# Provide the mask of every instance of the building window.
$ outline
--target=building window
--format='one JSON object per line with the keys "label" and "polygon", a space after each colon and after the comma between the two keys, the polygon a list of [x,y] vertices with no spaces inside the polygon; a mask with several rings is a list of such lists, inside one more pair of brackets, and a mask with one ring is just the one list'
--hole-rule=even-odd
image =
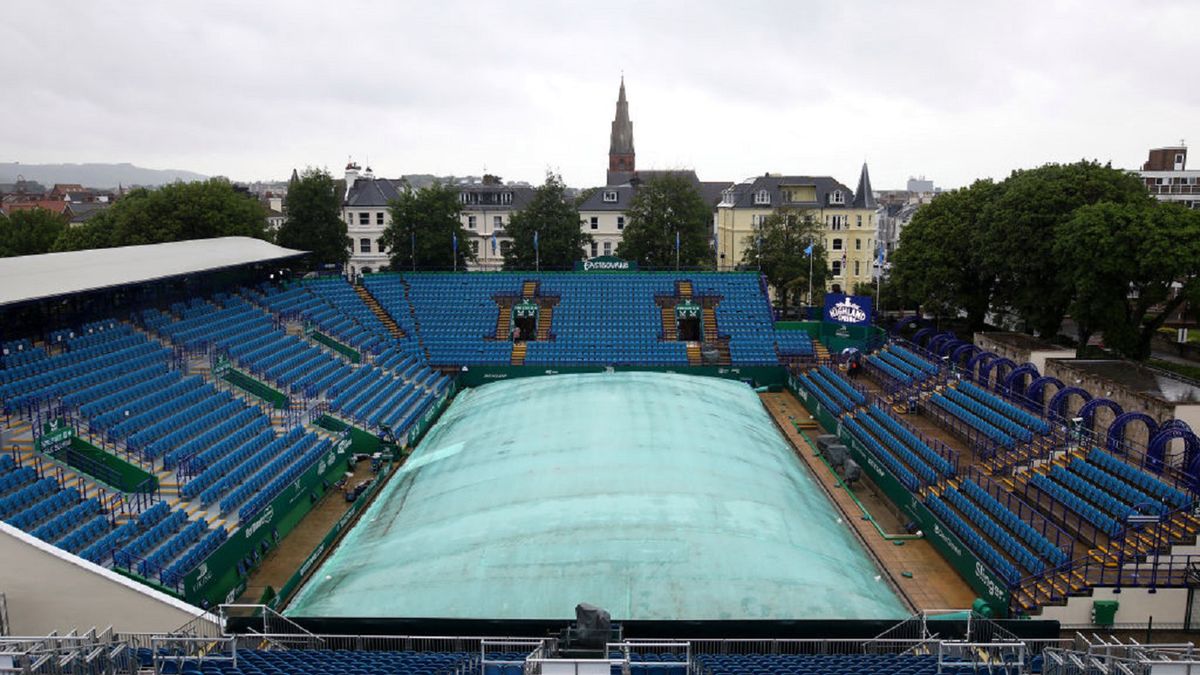
{"label": "building window", "polygon": [[770,193],[764,189],[755,193],[754,198],[754,204],[759,205],[770,205],[771,202],[770,197]]}
{"label": "building window", "polygon": [[842,271],[841,266],[841,260],[834,260],[831,264],[831,275],[836,277],[841,275]]}
{"label": "building window", "polygon": [[501,195],[501,203],[506,205],[512,203],[512,192],[502,192]]}
{"label": "building window", "polygon": [[612,254],[612,241],[605,241],[603,244],[603,252],[606,257]]}
{"label": "building window", "polygon": [[370,225],[370,212],[359,212],[359,225]]}
{"label": "building window", "polygon": [[860,261],[855,260],[854,265],[854,275],[856,276],[860,275]]}
{"label": "building window", "polygon": [[625,216],[617,216],[617,229],[620,231],[624,229],[625,223]]}
{"label": "building window", "polygon": [[500,243],[500,248],[501,254],[507,254],[511,246],[511,240],[501,240]]}
{"label": "building window", "polygon": [[590,245],[591,257],[598,257],[598,246],[597,242],[593,241]]}
{"label": "building window", "polygon": [[840,230],[847,225],[847,221],[846,220],[847,216],[843,215],[835,215],[831,217],[831,230]]}
{"label": "building window", "polygon": [[845,204],[845,197],[843,193],[839,190],[834,190],[830,195],[830,204]]}
{"label": "building window", "polygon": [[474,239],[470,241],[471,252],[476,256],[480,255],[479,254],[480,241],[476,239]]}
{"label": "building window", "polygon": [[498,230],[503,228],[504,223],[503,222],[503,216],[498,215],[493,217],[493,228]]}
{"label": "building window", "polygon": [[384,212],[380,211],[381,212],[376,212],[376,224],[381,226],[384,225],[384,220],[385,216]]}
{"label": "building window", "polygon": [[842,250],[843,246],[843,240],[840,238],[834,238],[832,241],[832,250]]}
{"label": "building window", "polygon": [[856,226],[861,228],[863,224],[862,215],[860,214],[856,216]]}
{"label": "building window", "polygon": [[360,253],[371,253],[371,242],[370,238],[360,238]]}
{"label": "building window", "polygon": [[[590,230],[598,230],[598,217],[590,217]],[[593,258],[595,255],[594,251],[595,245],[593,245]]]}
{"label": "building window", "polygon": [[353,225],[354,223],[353,213],[348,212],[346,216],[346,221],[348,225]]}
{"label": "building window", "polygon": [[476,229],[477,219],[476,215],[468,215],[467,220],[467,227],[472,230]]}
{"label": "building window", "polygon": [[468,193],[464,191],[465,192],[460,192],[460,193],[459,197],[460,203],[464,204],[468,203]]}
{"label": "building window", "polygon": [[862,246],[862,242],[860,238],[856,238],[855,241],[855,250],[861,250]]}
{"label": "building window", "polygon": [[615,191],[604,191],[602,197],[603,202],[608,203],[616,203],[618,199],[617,192]]}

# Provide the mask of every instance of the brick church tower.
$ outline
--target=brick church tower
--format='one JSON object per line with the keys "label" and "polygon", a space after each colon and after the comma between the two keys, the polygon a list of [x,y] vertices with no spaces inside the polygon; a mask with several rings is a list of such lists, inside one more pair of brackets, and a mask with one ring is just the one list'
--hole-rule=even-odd
{"label": "brick church tower", "polygon": [[635,169],[635,156],[632,123],[630,119],[623,78],[622,76],[616,108],[616,116],[612,123],[610,141],[609,162],[606,185],[618,185],[627,182],[632,176]]}

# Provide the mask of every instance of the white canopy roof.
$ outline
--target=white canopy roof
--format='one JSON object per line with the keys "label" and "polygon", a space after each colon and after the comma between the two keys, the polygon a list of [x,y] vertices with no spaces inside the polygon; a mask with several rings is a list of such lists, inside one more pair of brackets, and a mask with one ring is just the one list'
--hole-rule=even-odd
{"label": "white canopy roof", "polygon": [[277,246],[262,240],[246,237],[224,237],[165,243],[4,258],[0,258],[0,306],[106,288],[140,283],[177,276],[299,256],[306,252]]}

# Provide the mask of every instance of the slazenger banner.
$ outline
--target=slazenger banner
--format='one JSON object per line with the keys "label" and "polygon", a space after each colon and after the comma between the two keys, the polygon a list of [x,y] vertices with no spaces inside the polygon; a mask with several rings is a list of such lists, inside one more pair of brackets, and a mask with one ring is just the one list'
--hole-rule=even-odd
{"label": "slazenger banner", "polygon": [[830,293],[825,295],[825,303],[823,321],[845,325],[867,325],[871,323],[872,313],[872,298],[868,296],[858,296]]}

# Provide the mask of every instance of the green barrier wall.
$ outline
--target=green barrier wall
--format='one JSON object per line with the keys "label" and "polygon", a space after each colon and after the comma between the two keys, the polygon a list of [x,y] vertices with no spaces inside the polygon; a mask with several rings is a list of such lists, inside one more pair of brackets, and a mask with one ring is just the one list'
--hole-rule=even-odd
{"label": "green barrier wall", "polygon": [[839,437],[854,459],[893,504],[916,523],[924,536],[981,597],[991,606],[996,617],[1004,617],[1008,611],[1010,596],[1007,585],[970,550],[956,535],[949,531],[921,501],[918,496],[910,492],[867,451],[818,401],[799,386],[794,376],[789,375],[788,385],[824,428]]}
{"label": "green barrier wall", "polygon": [[886,341],[887,330],[876,326],[844,326],[832,323],[816,321],[788,321],[775,323],[775,327],[780,330],[804,330],[812,339],[821,341],[832,353],[837,353],[846,348],[854,348],[864,351]]}
{"label": "green barrier wall", "polygon": [[267,548],[274,545],[274,532],[281,540],[295,527],[324,493],[326,482],[332,483],[347,470],[347,460],[352,450],[352,440],[347,436],[338,441],[330,452],[291,484],[249,523],[241,523],[236,531],[199,566],[185,577],[183,584],[183,598],[190,603],[204,608],[227,602],[233,602],[246,586],[246,579],[237,571],[238,563],[249,559],[255,550],[266,552],[260,547],[267,541]]}
{"label": "green barrier wall", "polygon": [[54,454],[55,458],[84,473],[123,492],[153,493],[158,487],[158,480],[156,476],[78,437],[73,437],[69,447]]}
{"label": "green barrier wall", "polygon": [[352,443],[352,451],[356,454],[373,454],[379,451],[383,444],[379,437],[327,414],[323,415],[313,422],[316,425],[336,433],[340,433],[349,430]]}
{"label": "green barrier wall", "polygon": [[278,409],[286,409],[289,404],[289,396],[239,370],[230,368],[222,377],[224,380],[250,394],[266,401]]}
{"label": "green barrier wall", "polygon": [[[687,375],[709,376],[740,380],[752,380],[754,386],[783,386],[786,382],[786,369],[781,366],[707,366],[685,367],[615,366],[610,370],[620,372],[666,372]],[[557,367],[535,366],[473,366],[458,374],[457,381],[461,387],[475,387],[494,381],[514,378],[547,375],[603,372],[611,369],[603,366],[571,366]]]}
{"label": "green barrier wall", "polygon": [[362,353],[328,335],[314,330],[310,334],[314,341],[321,343],[342,354],[348,358],[352,363],[357,364],[362,362]]}

